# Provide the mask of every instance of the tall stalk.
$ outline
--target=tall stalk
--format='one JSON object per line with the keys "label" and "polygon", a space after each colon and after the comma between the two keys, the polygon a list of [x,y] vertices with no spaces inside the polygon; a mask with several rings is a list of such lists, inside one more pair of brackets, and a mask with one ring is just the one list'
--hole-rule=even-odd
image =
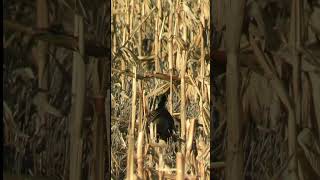
{"label": "tall stalk", "polygon": [[[141,26],[138,31],[138,55],[141,56],[142,56],[142,26]],[[140,13],[138,22],[139,22],[140,25],[142,23],[142,19],[143,15],[141,3],[142,2],[138,1],[138,7],[137,12],[139,12]]]}
{"label": "tall stalk", "polygon": [[201,48],[200,65],[200,69],[201,87],[201,94],[199,103],[200,109],[200,116],[202,120],[203,118],[203,122],[205,122],[204,119],[203,99],[205,92],[204,94],[204,89],[205,83],[204,85],[205,71],[205,34],[204,29],[205,25],[204,8],[202,3],[201,8],[201,14],[200,18],[201,22],[199,26],[200,26],[199,31],[200,29],[201,41]]}
{"label": "tall stalk", "polygon": [[129,180],[133,180],[134,178],[134,138],[133,136],[129,134],[128,137],[128,143],[127,160],[127,179]]}
{"label": "tall stalk", "polygon": [[226,89],[227,97],[227,133],[228,131],[227,140],[227,152],[226,156],[227,160],[226,176],[226,180],[236,180],[234,179],[243,180],[244,178],[243,158],[244,154],[242,144],[242,129],[240,109],[241,105],[240,100],[240,73],[238,53],[239,53],[240,39],[242,31],[242,25],[244,13],[245,0],[228,0],[230,1],[225,1],[228,13],[226,13],[226,39],[227,63]]}
{"label": "tall stalk", "polygon": [[[42,90],[44,90],[39,95],[41,99],[45,102],[47,103],[48,99],[47,93],[43,93],[43,92],[47,92],[48,88],[48,51],[49,49],[48,42],[42,41],[38,41],[36,52],[37,52],[36,57],[38,72],[38,88]],[[49,13],[48,4],[47,0],[37,0],[37,28],[41,29],[45,29],[49,27]],[[45,119],[44,112],[40,111],[40,123],[35,127],[37,127],[36,132],[38,132],[40,126],[44,123]]]}
{"label": "tall stalk", "polygon": [[133,70],[134,76],[132,80],[133,81],[132,84],[132,104],[131,121],[131,130],[130,132],[133,137],[134,135],[135,126],[136,116],[135,118],[136,114],[136,102],[137,86],[137,72],[136,67],[137,66],[133,65]]}
{"label": "tall stalk", "polygon": [[295,118],[292,119],[296,121],[288,121],[288,139],[289,153],[289,157],[293,156],[292,157],[289,163],[289,173],[290,177],[294,180],[298,179],[297,170],[297,162],[296,151],[297,147],[296,136],[297,136],[296,131],[296,124],[301,122],[301,99],[302,101],[301,94],[301,53],[298,51],[301,46],[301,24],[303,7],[303,2],[300,0],[293,0],[292,3],[291,15],[290,30],[290,43],[292,54],[294,60],[293,65],[293,80],[294,104]]}
{"label": "tall stalk", "polygon": [[185,163],[183,154],[179,152],[178,154],[177,152],[176,159],[176,165],[177,171],[176,176],[176,180],[184,180],[184,176],[185,172],[184,169],[185,169],[184,165]]}
{"label": "tall stalk", "polygon": [[160,71],[160,58],[159,58],[161,54],[161,41],[159,39],[160,30],[161,22],[162,11],[161,8],[161,0],[157,0],[157,9],[158,13],[156,17],[156,21],[155,36],[154,35],[155,41],[154,45],[155,55],[155,69],[156,73],[159,73]]}
{"label": "tall stalk", "polygon": [[84,34],[83,19],[81,16],[75,15],[75,26],[74,33],[75,37],[79,37],[78,41],[79,45],[79,52],[74,52],[73,59],[72,93],[73,97],[72,102],[72,121],[70,129],[70,174],[69,178],[75,180],[81,180],[82,148],[83,141],[81,136],[81,132],[83,115],[84,105],[85,89],[85,65],[83,57],[84,57]]}
{"label": "tall stalk", "polygon": [[[39,41],[38,44],[37,49],[38,54],[37,58],[38,66],[38,84],[40,89],[47,90],[48,86],[47,77],[48,77],[46,68],[48,56],[48,43],[43,41]],[[49,21],[48,4],[47,0],[37,0],[37,28],[41,29],[45,29],[49,27]]]}
{"label": "tall stalk", "polygon": [[[182,61],[180,70],[181,86],[180,88],[181,92],[181,103],[180,110],[181,128],[181,138],[182,140],[186,140],[186,103],[185,84],[185,77],[187,62],[187,49],[186,51],[185,47],[180,47],[182,48],[182,52],[181,61]],[[187,39],[187,27],[185,26],[183,26],[183,39],[186,43]],[[181,147],[181,151],[183,154],[184,156],[185,152],[185,143],[182,143]],[[184,13],[184,17],[186,21],[186,16]]]}
{"label": "tall stalk", "polygon": [[170,11],[168,21],[168,33],[169,37],[168,44],[168,60],[169,64],[170,82],[170,88],[169,105],[169,111],[172,115],[173,111],[173,106],[172,102],[173,92],[173,85],[172,81],[173,71],[173,36],[173,19],[174,5],[172,2],[170,5]]}
{"label": "tall stalk", "polygon": [[144,132],[140,131],[142,132],[139,132],[138,138],[137,149],[137,170],[138,178],[143,179],[144,175],[144,170],[143,163],[144,161],[143,157],[144,141]]}

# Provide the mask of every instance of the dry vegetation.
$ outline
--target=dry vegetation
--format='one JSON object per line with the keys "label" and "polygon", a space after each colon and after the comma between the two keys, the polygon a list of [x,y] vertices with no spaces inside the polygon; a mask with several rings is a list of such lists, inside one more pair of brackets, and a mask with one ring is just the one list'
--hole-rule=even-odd
{"label": "dry vegetation", "polygon": [[[228,6],[224,5],[225,1],[215,0],[213,24],[213,49],[212,53],[214,81],[215,87],[212,98],[213,102],[213,142],[212,152],[214,161],[212,165],[214,169],[213,176],[217,179],[228,179],[228,173],[233,172],[227,167],[237,166],[242,172],[233,171],[236,175],[243,174],[244,178],[240,176],[236,178],[249,180],[278,179],[320,179],[320,158],[319,140],[320,134],[320,93],[320,50],[319,1],[303,1],[295,0],[289,1],[261,0],[245,1],[243,28],[238,29],[241,34],[239,59],[240,73],[239,83],[240,103],[239,128],[234,130],[240,130],[240,141],[236,145],[239,151],[228,149],[228,136],[234,136],[233,132],[228,131],[230,126],[228,120],[229,112],[227,100],[228,94],[226,66],[228,53],[228,44],[225,44],[230,34],[224,30],[231,27],[238,19],[229,20],[227,16],[231,11]],[[231,150],[231,155],[238,154],[244,161],[233,166],[234,161],[228,161],[227,155]],[[237,1],[229,1],[233,4]]]}
{"label": "dry vegetation", "polygon": [[[177,178],[200,179],[209,179],[210,139],[210,82],[209,75],[210,69],[208,56],[209,52],[209,0],[189,1],[170,0],[166,1],[130,0],[112,1],[112,98],[112,122],[111,126],[112,136],[111,172],[113,179],[122,179],[126,177],[132,179],[137,177],[143,179],[172,179]],[[167,108],[179,123],[178,134],[184,140],[180,143],[170,141],[166,144],[162,141],[156,143],[147,123],[146,115],[155,108],[155,97],[168,90],[170,91]]]}
{"label": "dry vegetation", "polygon": [[103,137],[108,130],[104,124],[108,124],[108,103],[104,104],[104,98],[108,102],[108,95],[105,87],[110,71],[106,62],[110,62],[111,53],[107,54],[108,44],[107,40],[110,33],[110,19],[108,15],[108,4],[104,1],[92,0],[89,4],[85,1],[57,0],[46,0],[28,1],[12,0],[4,2],[4,25],[3,42],[4,46],[3,75],[3,92],[4,156],[4,179],[65,179],[104,179],[104,171],[108,171],[109,165],[102,164],[108,156],[104,156],[108,146]]}

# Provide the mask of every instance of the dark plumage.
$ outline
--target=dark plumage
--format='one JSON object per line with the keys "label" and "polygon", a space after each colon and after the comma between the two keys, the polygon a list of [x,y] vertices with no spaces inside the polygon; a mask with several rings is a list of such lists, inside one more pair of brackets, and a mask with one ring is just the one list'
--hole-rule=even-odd
{"label": "dark plumage", "polygon": [[173,136],[174,132],[174,128],[175,128],[174,124],[174,120],[170,113],[168,111],[166,107],[167,98],[168,97],[164,94],[160,96],[160,101],[159,101],[157,109],[149,113],[148,118],[149,123],[153,122],[157,127],[157,136],[164,140],[168,140],[168,138]]}

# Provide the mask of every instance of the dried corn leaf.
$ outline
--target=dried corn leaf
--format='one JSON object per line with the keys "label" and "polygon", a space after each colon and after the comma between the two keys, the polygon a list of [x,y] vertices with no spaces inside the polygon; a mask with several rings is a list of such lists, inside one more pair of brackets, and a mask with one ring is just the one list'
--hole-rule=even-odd
{"label": "dried corn leaf", "polygon": [[164,93],[168,91],[170,87],[170,83],[166,83],[164,84],[150,93],[145,97],[148,98],[153,96],[157,96]]}

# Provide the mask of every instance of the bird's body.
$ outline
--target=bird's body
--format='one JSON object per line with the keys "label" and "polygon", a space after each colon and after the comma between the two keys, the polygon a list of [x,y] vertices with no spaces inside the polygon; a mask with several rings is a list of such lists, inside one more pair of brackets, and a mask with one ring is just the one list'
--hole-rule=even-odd
{"label": "bird's body", "polygon": [[161,139],[166,140],[171,137],[173,136],[175,126],[174,125],[174,120],[170,113],[168,111],[165,105],[166,103],[167,98],[164,94],[160,97],[160,101],[158,105],[157,109],[149,113],[148,118],[149,123],[153,122],[156,126],[157,134]]}

